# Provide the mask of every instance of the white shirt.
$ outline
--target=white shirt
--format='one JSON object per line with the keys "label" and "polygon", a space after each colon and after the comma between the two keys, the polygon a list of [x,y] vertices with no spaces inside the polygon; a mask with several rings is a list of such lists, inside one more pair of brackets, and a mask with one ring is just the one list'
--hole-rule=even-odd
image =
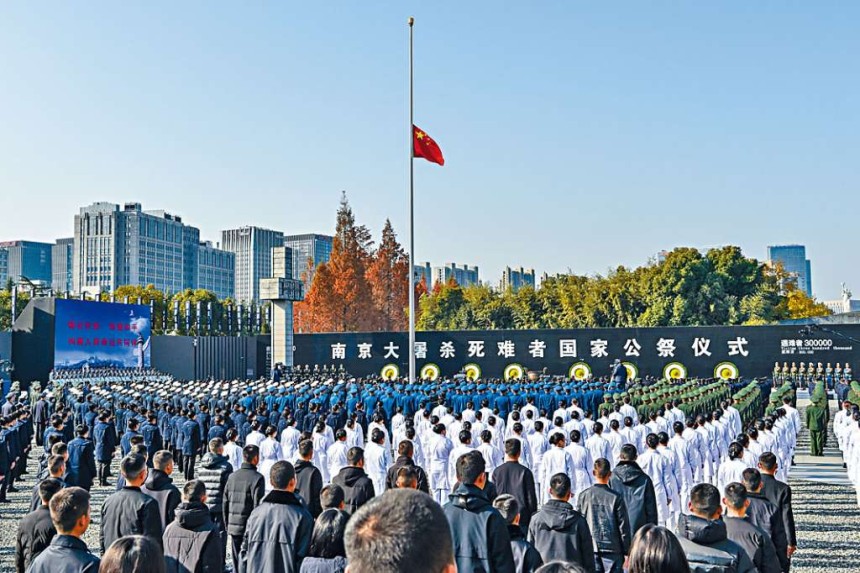
{"label": "white shirt", "polygon": [[333,478],[339,473],[342,468],[348,465],[347,457],[348,447],[345,441],[338,440],[329,447],[326,453],[328,461],[328,465],[330,477]]}
{"label": "white shirt", "polygon": [[242,462],[242,448],[234,442],[228,441],[224,446],[224,454],[228,459],[232,467],[234,472],[241,468],[240,467]]}

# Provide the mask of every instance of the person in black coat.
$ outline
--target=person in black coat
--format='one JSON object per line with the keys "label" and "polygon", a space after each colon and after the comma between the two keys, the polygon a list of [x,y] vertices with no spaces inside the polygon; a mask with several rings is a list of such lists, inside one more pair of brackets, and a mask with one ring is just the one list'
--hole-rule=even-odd
{"label": "person in black coat", "polygon": [[259,462],[259,448],[254,445],[248,445],[243,448],[243,464],[229,476],[224,490],[223,507],[226,529],[231,541],[231,550],[234,572],[240,573],[244,572],[244,551],[242,547],[248,519],[252,512],[259,504],[264,496],[265,488],[265,482],[263,476],[256,470]]}
{"label": "person in black coat", "polygon": [[332,483],[341,487],[344,492],[345,509],[348,513],[352,514],[376,495],[373,484],[364,470],[364,450],[359,447],[352,447],[347,452],[347,461],[349,465],[345,467],[332,479]]}
{"label": "person in black coat", "polygon": [[781,567],[776,555],[776,550],[769,536],[760,528],[753,524],[745,517],[750,504],[746,490],[742,483],[729,483],[725,490],[723,500],[727,513],[724,517],[728,539],[734,542],[743,548],[759,573],[780,573]]}
{"label": "person in black coat", "polygon": [[148,535],[161,544],[163,532],[158,504],[155,500],[141,491],[141,487],[145,482],[147,477],[146,458],[141,455],[129,455],[120,462],[120,470],[126,484],[123,488],[107,497],[102,506],[101,513],[100,547],[102,554],[115,540],[127,535]]}
{"label": "person in black coat", "polygon": [[69,485],[75,485],[89,491],[91,488],[97,473],[94,451],[94,444],[89,438],[89,428],[85,425],[79,425],[76,429],[77,437],[68,443],[68,468],[69,480],[68,478]]}
{"label": "person in black coat", "polygon": [[16,569],[18,573],[24,573],[35,558],[45,549],[49,546],[53,538],[57,533],[52,521],[49,506],[50,499],[65,487],[60,480],[49,478],[39,483],[39,488],[40,507],[26,515],[19,523],[16,544]]}
{"label": "person in black coat", "polygon": [[512,438],[505,441],[505,462],[494,470],[491,481],[495,487],[497,495],[508,494],[515,496],[519,506],[521,528],[526,532],[533,515],[537,510],[538,503],[535,486],[534,475],[528,468],[519,463],[522,445],[519,439]]}
{"label": "person in black coat", "polygon": [[757,469],[747,468],[742,474],[744,485],[747,491],[749,503],[747,515],[750,522],[764,530],[772,540],[775,547],[782,571],[788,572],[790,567],[786,529],[782,519],[782,515],[778,508],[761,494],[762,486],[761,474]]}
{"label": "person in black coat", "polygon": [[405,467],[409,467],[413,469],[417,477],[416,489],[429,494],[429,484],[426,473],[423,468],[415,464],[413,459],[414,451],[414,447],[411,441],[407,440],[402,440],[398,446],[398,457],[389,469],[386,476],[386,489],[393,489],[397,487],[397,478],[401,468]]}
{"label": "person in black coat", "polygon": [[456,475],[459,485],[449,497],[450,501],[442,507],[450,526],[454,547],[454,553],[458,571],[462,573],[480,572],[497,573],[513,573],[515,569],[512,550],[506,522],[499,512],[492,505],[482,490],[487,480],[484,458],[479,451],[472,451],[458,458],[456,465]]}
{"label": "person in black coat", "polygon": [[38,446],[43,446],[44,433],[50,418],[50,407],[43,394],[39,398],[33,406],[33,418],[35,432],[36,442]]}
{"label": "person in black coat", "polygon": [[81,488],[72,487],[62,489],[53,496],[49,504],[52,522],[57,532],[50,545],[33,560],[27,573],[98,573],[100,562],[99,558],[90,553],[86,545],[81,539],[90,525],[90,494]]}
{"label": "person in black coat", "polygon": [[117,438],[115,426],[111,421],[111,415],[107,412],[102,412],[99,416],[98,421],[93,432],[93,436],[95,443],[95,456],[97,463],[97,472],[100,486],[108,486],[107,480],[110,466],[117,444]]}
{"label": "person in black coat", "polygon": [[141,491],[154,499],[158,505],[162,528],[164,528],[174,520],[176,507],[181,503],[181,495],[178,489],[173,483],[171,476],[174,470],[174,462],[170,451],[162,450],[153,455],[153,469],[149,472]]}
{"label": "person in black coat", "polygon": [[295,494],[296,480],[294,467],[287,461],[278,461],[272,467],[270,474],[270,483],[273,489],[252,512],[248,520],[245,536],[246,560],[247,572],[283,573],[298,573],[302,561],[309,551],[314,523],[313,519],[302,502]]}
{"label": "person in black coat", "polygon": [[566,474],[560,473],[551,477],[549,485],[550,498],[534,516],[528,530],[528,541],[533,544],[545,562],[558,561],[573,562],[579,564],[586,572],[595,573],[595,565],[593,541],[588,524],[584,517],[570,505],[569,500],[571,496],[571,480]]}
{"label": "person in black coat", "polygon": [[623,496],[610,488],[608,484],[612,474],[609,461],[604,458],[600,458],[594,461],[593,475],[596,484],[579,493],[576,509],[582,513],[589,525],[596,551],[596,565],[598,569],[610,573],[622,573],[625,555],[629,554],[632,541],[629,522],[629,517]]}
{"label": "person in black coat", "polygon": [[509,494],[502,494],[493,500],[493,507],[497,509],[507,523],[507,528],[510,538],[516,573],[532,573],[542,565],[543,561],[540,554],[527,539],[520,525],[519,507],[515,497]]}
{"label": "person in black coat", "polygon": [[628,512],[631,537],[645,524],[658,525],[658,515],[655,491],[650,477],[644,473],[636,462],[638,454],[635,446],[631,444],[624,444],[619,455],[620,460],[613,472],[609,482],[609,488],[622,495]]}
{"label": "person in black coat", "polygon": [[313,452],[313,444],[312,440],[302,440],[298,446],[298,451],[299,459],[295,465],[296,478],[297,482],[296,490],[306,505],[313,518],[316,519],[322,512],[320,499],[320,495],[323,485],[322,475],[319,469],[314,466],[312,462]]}
{"label": "person in black coat", "polygon": [[207,505],[206,485],[200,480],[191,480],[184,485],[182,496],[182,502],[176,509],[176,518],[165,530],[163,538],[166,573],[223,573],[225,565],[218,525],[213,522],[211,514]]}
{"label": "person in black coat", "polygon": [[778,468],[778,462],[776,456],[770,452],[765,452],[760,456],[758,466],[761,474],[762,488],[760,492],[767,500],[776,505],[780,512],[785,530],[789,559],[796,550],[797,546],[796,529],[792,506],[792,491],[789,485],[775,478],[775,474]]}

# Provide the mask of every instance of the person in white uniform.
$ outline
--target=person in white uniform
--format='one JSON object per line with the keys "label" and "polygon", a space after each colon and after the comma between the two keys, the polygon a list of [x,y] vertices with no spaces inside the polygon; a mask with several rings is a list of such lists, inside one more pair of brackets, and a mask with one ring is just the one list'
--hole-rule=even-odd
{"label": "person in white uniform", "polygon": [[671,500],[667,484],[670,479],[669,461],[656,450],[659,442],[657,434],[649,434],[646,438],[646,451],[636,460],[643,472],[651,478],[654,488],[658,513],[658,525],[667,526],[671,517],[669,504]]}

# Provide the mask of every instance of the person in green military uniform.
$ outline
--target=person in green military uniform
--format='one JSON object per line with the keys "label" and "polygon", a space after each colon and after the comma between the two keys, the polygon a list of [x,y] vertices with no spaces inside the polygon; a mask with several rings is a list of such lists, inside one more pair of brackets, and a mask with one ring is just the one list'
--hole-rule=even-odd
{"label": "person in green military uniform", "polygon": [[829,414],[827,401],[822,382],[818,382],[811,396],[812,404],[806,409],[805,416],[806,425],[810,435],[810,454],[813,456],[822,456],[824,448]]}

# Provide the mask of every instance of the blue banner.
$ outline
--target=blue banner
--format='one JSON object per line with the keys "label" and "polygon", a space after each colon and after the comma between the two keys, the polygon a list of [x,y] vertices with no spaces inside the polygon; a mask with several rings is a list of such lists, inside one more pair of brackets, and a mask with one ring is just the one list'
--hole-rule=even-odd
{"label": "blue banner", "polygon": [[151,311],[148,305],[123,304],[57,299],[55,309],[55,342],[54,367],[60,369],[74,369],[111,367],[124,368],[132,367],[148,368],[150,363]]}

